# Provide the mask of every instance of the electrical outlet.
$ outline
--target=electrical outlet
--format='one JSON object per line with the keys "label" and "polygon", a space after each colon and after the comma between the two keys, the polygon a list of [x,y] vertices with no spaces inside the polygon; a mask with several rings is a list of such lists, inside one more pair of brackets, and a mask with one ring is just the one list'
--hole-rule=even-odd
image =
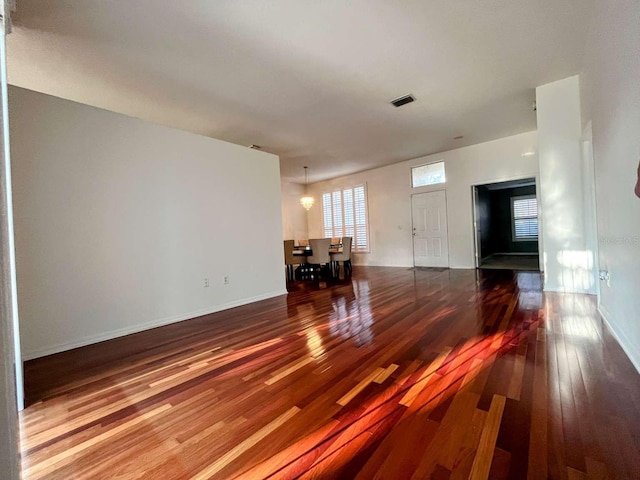
{"label": "electrical outlet", "polygon": [[210,279],[206,278],[204,280],[204,287],[209,287],[209,280]]}
{"label": "electrical outlet", "polygon": [[228,275],[225,275],[223,279],[223,283],[226,285],[228,285],[230,283],[230,279]]}

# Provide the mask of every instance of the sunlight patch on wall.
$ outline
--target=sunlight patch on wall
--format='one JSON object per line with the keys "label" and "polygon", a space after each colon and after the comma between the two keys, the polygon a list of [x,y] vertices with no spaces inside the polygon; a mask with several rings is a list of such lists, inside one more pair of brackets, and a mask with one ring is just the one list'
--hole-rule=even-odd
{"label": "sunlight patch on wall", "polygon": [[594,253],[590,250],[563,250],[557,253],[556,259],[561,268],[558,278],[558,284],[562,290],[572,292],[590,292],[595,283],[593,272],[594,264]]}

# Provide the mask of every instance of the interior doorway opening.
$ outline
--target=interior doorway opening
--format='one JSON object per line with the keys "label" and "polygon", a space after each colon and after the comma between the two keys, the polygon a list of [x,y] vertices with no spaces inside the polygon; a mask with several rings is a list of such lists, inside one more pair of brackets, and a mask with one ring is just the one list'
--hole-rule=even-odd
{"label": "interior doorway opening", "polygon": [[521,179],[473,186],[476,268],[525,270],[540,271],[540,266],[538,236],[539,232],[536,178]]}

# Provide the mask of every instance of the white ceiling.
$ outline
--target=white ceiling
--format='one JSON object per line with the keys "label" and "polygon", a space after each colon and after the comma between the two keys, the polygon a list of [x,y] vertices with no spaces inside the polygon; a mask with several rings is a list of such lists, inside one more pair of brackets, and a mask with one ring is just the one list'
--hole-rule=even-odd
{"label": "white ceiling", "polygon": [[[591,0],[190,0],[18,0],[13,32],[7,39],[9,83],[242,145],[257,144],[280,156],[283,179],[303,181],[303,165],[308,165],[311,182],[536,129],[533,107],[536,86],[580,72],[585,30],[590,20]],[[388,101],[411,92],[418,101],[396,109]]]}

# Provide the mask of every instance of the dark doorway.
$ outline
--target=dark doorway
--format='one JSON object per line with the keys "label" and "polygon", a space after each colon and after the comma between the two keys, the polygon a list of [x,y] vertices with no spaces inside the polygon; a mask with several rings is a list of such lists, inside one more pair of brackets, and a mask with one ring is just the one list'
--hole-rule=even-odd
{"label": "dark doorway", "polygon": [[535,178],[524,179],[473,186],[475,216],[477,268],[528,270],[539,271],[538,213]]}

